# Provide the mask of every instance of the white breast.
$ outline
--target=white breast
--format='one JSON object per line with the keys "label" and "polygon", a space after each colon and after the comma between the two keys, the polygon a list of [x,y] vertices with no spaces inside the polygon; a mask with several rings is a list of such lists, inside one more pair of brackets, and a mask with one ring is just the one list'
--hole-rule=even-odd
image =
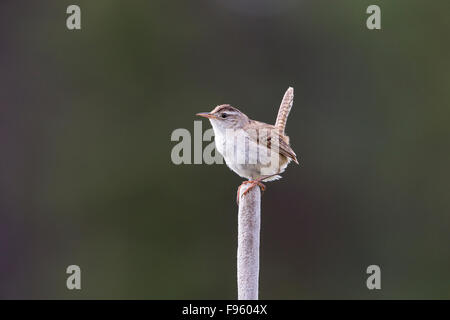
{"label": "white breast", "polygon": [[249,179],[256,179],[262,176],[271,175],[279,173],[285,169],[286,165],[284,165],[280,168],[278,153],[267,154],[267,148],[249,139],[245,131],[238,132],[234,138],[234,139],[218,128],[213,125],[215,136],[215,142],[217,151],[223,156],[228,167],[240,176]]}

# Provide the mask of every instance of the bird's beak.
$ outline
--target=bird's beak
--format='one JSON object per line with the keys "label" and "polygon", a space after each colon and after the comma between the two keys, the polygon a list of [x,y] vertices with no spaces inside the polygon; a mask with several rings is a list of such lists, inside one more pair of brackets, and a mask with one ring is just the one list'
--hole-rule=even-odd
{"label": "bird's beak", "polygon": [[216,118],[216,116],[212,114],[207,112],[202,112],[204,113],[198,113],[195,115],[207,118],[212,119]]}

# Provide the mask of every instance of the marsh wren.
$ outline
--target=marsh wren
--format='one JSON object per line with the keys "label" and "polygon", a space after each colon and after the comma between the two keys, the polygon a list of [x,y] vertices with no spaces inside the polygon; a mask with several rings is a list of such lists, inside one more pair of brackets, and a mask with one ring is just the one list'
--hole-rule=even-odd
{"label": "marsh wren", "polygon": [[223,156],[228,167],[240,176],[249,180],[243,182],[237,191],[237,202],[239,202],[239,192],[243,184],[251,184],[243,194],[242,197],[253,188],[259,186],[263,192],[266,186],[261,182],[272,181],[282,177],[278,175],[283,172],[291,160],[298,164],[296,155],[289,145],[289,137],[285,135],[286,120],[293,104],[294,93],[293,88],[289,87],[286,92],[281,103],[275,125],[268,124],[253,120],[236,108],[226,104],[217,106],[210,113],[198,113],[198,115],[209,119],[214,130],[216,149]]}

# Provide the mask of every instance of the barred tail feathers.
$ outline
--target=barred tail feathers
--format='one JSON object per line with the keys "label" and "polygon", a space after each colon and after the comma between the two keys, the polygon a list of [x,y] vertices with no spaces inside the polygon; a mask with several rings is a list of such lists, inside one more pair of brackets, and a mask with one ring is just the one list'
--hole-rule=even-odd
{"label": "barred tail feathers", "polygon": [[275,127],[279,128],[279,132],[284,135],[287,119],[291,109],[293,105],[294,95],[294,89],[290,86],[285,93],[281,103],[275,124]]}

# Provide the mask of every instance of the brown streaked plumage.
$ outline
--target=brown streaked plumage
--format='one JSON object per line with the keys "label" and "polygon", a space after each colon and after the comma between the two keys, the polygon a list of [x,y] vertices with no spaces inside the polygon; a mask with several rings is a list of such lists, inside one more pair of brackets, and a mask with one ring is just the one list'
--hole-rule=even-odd
{"label": "brown streaked plumage", "polygon": [[252,183],[251,187],[246,190],[244,194],[257,185],[264,191],[265,188],[261,181],[270,181],[282,178],[279,176],[285,169],[291,160],[298,164],[297,156],[290,146],[289,142],[289,138],[285,133],[286,121],[293,104],[293,88],[288,88],[281,103],[275,125],[273,125],[250,119],[246,115],[236,108],[228,104],[219,105],[210,112],[197,114],[209,119],[213,127],[215,135],[216,148],[223,156],[228,167],[242,177],[249,179],[246,183]]}
{"label": "brown streaked plumage", "polygon": [[285,94],[280,105],[279,110],[275,124],[275,127],[277,127],[282,135],[284,135],[284,133],[286,125],[287,118],[293,105],[294,93],[293,88],[289,87]]}

